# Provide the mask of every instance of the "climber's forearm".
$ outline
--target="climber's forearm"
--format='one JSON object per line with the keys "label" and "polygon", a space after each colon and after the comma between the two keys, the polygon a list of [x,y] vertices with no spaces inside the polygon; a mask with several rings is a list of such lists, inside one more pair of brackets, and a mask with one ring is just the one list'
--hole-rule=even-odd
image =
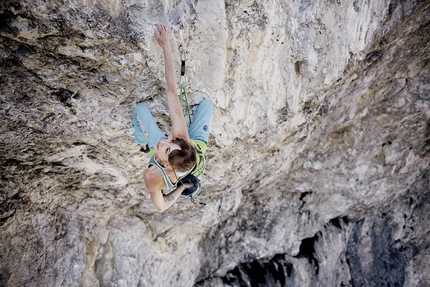
{"label": "climber's forearm", "polygon": [[177,97],[176,82],[174,65],[173,60],[172,51],[170,46],[170,42],[167,42],[163,48],[165,61],[165,67],[166,87],[166,91],[168,96],[172,96],[176,99]]}
{"label": "climber's forearm", "polygon": [[182,192],[183,192],[184,188],[183,186],[180,186],[166,195],[164,195],[165,205],[166,210],[168,208],[178,199]]}
{"label": "climber's forearm", "polygon": [[150,182],[145,182],[146,185],[150,193],[151,197],[151,199],[154,205],[159,212],[162,212],[169,208],[174,204],[181,194],[185,188],[184,186],[181,186],[167,194],[168,195],[163,195],[160,189],[158,188]]}
{"label": "climber's forearm", "polygon": [[182,185],[169,193],[169,194],[163,196],[163,202],[160,207],[155,207],[161,212],[171,207],[178,199],[179,197],[185,189],[191,187],[187,185]]}

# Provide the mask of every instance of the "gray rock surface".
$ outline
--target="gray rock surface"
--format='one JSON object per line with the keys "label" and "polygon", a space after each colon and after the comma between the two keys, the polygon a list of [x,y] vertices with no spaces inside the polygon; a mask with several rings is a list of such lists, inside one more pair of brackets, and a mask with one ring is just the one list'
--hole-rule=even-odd
{"label": "gray rock surface", "polygon": [[[430,254],[428,205],[430,149],[429,1],[221,1],[41,1],[26,2],[14,0],[0,3],[0,118],[1,122],[0,241],[0,286],[430,286],[429,268]],[[164,93],[163,57],[154,39],[154,25],[157,21],[171,26],[173,48],[179,72],[180,46],[187,54],[187,89],[193,110],[202,98],[210,98],[215,105],[203,192],[199,199],[207,205],[195,205],[184,197],[165,213],[157,213],[141,178],[148,159],[133,141],[132,110],[138,102],[148,105],[162,128],[167,130],[169,120]]]}

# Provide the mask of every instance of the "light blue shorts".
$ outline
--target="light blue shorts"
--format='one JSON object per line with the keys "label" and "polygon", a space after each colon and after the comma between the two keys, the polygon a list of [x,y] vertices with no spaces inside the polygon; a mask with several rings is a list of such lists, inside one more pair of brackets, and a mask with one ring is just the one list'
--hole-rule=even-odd
{"label": "light blue shorts", "polygon": [[[153,149],[155,144],[162,140],[167,138],[165,134],[160,130],[148,108],[144,104],[140,104],[135,107],[133,113],[134,135],[135,141],[141,146],[145,146],[147,143],[151,150]],[[188,134],[192,140],[200,140],[207,144],[210,132],[210,127],[213,111],[213,103],[209,100],[206,99],[201,101],[196,111],[192,122],[188,130]]]}

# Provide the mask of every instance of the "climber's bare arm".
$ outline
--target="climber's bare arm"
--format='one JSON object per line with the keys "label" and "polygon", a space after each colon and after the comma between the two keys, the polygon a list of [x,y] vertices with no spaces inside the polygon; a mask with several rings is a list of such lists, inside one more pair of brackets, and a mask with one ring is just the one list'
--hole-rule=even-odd
{"label": "climber's bare arm", "polygon": [[158,44],[163,48],[165,61],[166,90],[169,112],[171,119],[172,123],[171,134],[173,138],[181,138],[187,141],[191,141],[188,135],[188,130],[182,109],[177,92],[176,83],[175,72],[173,60],[172,52],[169,39],[169,31],[167,27],[161,24],[156,24],[157,28],[156,37]]}
{"label": "climber's bare arm", "polygon": [[168,194],[163,196],[161,191],[165,185],[164,180],[160,173],[158,169],[149,168],[144,171],[144,181],[150,193],[151,199],[154,205],[159,212],[162,212],[171,207],[176,201],[184,190],[192,186],[192,184],[183,185],[174,190]]}

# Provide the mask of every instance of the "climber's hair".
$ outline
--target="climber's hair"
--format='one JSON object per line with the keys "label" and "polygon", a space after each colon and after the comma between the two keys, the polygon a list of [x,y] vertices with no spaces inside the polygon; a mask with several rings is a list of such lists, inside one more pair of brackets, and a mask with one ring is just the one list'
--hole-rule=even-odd
{"label": "climber's hair", "polygon": [[194,145],[180,138],[176,138],[171,141],[179,146],[181,150],[174,150],[169,154],[168,161],[171,167],[175,170],[180,172],[184,172],[189,170],[195,165],[197,156],[196,155],[196,151]]}

